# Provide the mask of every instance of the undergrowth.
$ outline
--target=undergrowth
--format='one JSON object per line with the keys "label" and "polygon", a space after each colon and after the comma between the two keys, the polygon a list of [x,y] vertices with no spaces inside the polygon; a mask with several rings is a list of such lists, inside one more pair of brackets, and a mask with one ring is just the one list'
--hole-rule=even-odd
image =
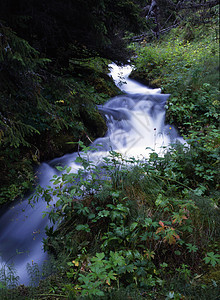
{"label": "undergrowth", "polygon": [[[97,166],[83,155],[76,159],[84,166],[76,173],[71,173],[71,168],[58,166],[61,175],[52,178],[52,186],[45,189],[39,187],[36,196],[42,196],[51,208],[49,217],[55,226],[47,229],[47,238],[44,242],[45,249],[57,259],[63,261],[49,278],[31,291],[26,291],[26,299],[51,299],[56,296],[71,299],[218,299],[219,295],[220,270],[219,237],[219,183],[218,172],[219,156],[218,150],[219,140],[218,121],[218,74],[217,69],[218,59],[217,32],[210,27],[206,34],[198,28],[199,40],[195,34],[194,39],[187,40],[187,34],[178,27],[160,43],[136,45],[132,46],[138,55],[134,62],[137,68],[136,73],[141,79],[150,80],[152,85],[162,85],[163,92],[172,93],[167,106],[168,111],[167,120],[178,125],[187,140],[188,146],[173,145],[163,157],[159,157],[153,150],[148,161],[122,157],[120,153],[113,151]],[[0,292],[7,296],[10,292],[3,281]],[[83,146],[86,153],[89,149]]]}
{"label": "undergrowth", "polygon": [[202,128],[208,128],[210,125],[218,127],[219,110],[219,41],[218,24],[203,26],[198,26],[198,28],[193,28],[194,37],[188,41],[187,28],[183,26],[172,30],[172,31],[160,41],[149,43],[143,41],[141,45],[132,43],[131,47],[137,55],[133,61],[135,68],[133,76],[148,83],[153,86],[157,86],[161,87],[163,92],[171,94],[167,104],[167,113],[166,117],[168,122],[178,125],[181,132],[186,133],[191,129],[198,131]]}
{"label": "undergrowth", "polygon": [[[24,196],[31,188],[35,184],[34,169],[40,162],[71,152],[75,151],[74,147],[66,142],[82,140],[89,143],[88,136],[90,140],[105,134],[106,130],[105,122],[97,110],[96,105],[104,103],[109,97],[117,95],[118,91],[113,82],[107,74],[109,61],[78,43],[69,47],[68,66],[62,67],[48,59],[40,58],[40,53],[30,46],[28,42],[20,38],[9,28],[0,24],[0,36],[4,37],[3,47],[0,48],[0,61],[1,65],[0,76],[1,81],[0,88],[0,166],[1,170],[0,179],[1,183],[0,192],[0,205],[13,201]],[[63,53],[61,52],[57,55],[62,58]]]}
{"label": "undergrowth", "polygon": [[[53,185],[45,189],[39,188],[35,197],[43,197],[51,208],[49,215],[50,220],[58,226],[56,230],[52,227],[47,229],[48,238],[44,243],[45,249],[58,258],[65,257],[66,263],[66,279],[61,285],[62,294],[71,299],[87,299],[119,297],[138,299],[207,299],[211,293],[217,297],[219,280],[218,274],[220,259],[218,252],[219,240],[219,231],[218,224],[220,220],[217,194],[212,193],[215,181],[206,186],[200,177],[192,177],[192,170],[188,173],[179,170],[183,160],[191,159],[196,150],[192,142],[190,148],[182,146],[174,147],[162,158],[153,152],[148,161],[140,161],[133,158],[123,158],[121,154],[111,151],[108,157],[104,158],[102,164],[98,166],[87,160],[86,155],[82,155],[76,159],[84,166],[76,173],[71,173],[71,167],[57,167],[60,172],[60,176],[55,175],[52,181]],[[216,272],[210,283],[202,279],[206,273]],[[56,196],[56,205],[51,204]]]}

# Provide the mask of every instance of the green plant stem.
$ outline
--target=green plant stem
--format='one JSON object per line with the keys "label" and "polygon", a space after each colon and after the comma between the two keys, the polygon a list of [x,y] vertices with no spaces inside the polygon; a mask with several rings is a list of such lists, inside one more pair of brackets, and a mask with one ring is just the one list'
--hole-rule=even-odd
{"label": "green plant stem", "polygon": [[60,297],[67,298],[69,297],[65,295],[53,294],[38,294],[38,297],[43,297],[47,296]]}
{"label": "green plant stem", "polygon": [[166,180],[174,182],[192,191],[195,191],[193,189],[189,187],[184,184],[180,183],[180,182],[170,178],[167,178],[163,176],[159,175],[155,175],[151,173],[152,176],[160,178]]}

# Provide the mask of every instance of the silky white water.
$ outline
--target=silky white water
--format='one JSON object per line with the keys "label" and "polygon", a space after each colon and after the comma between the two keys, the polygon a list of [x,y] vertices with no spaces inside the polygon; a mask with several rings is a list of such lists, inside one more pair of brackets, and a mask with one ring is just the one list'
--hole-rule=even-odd
{"label": "silky white water", "polygon": [[[93,161],[97,164],[102,161],[102,157],[108,156],[109,149],[119,152],[126,157],[147,158],[150,152],[154,151],[161,155],[167,150],[169,145],[177,142],[184,143],[184,141],[178,134],[174,127],[165,123],[165,104],[169,95],[161,94],[161,89],[151,89],[135,81],[128,78],[132,69],[131,66],[119,67],[114,64],[110,65],[111,70],[110,74],[113,78],[116,84],[125,93],[109,100],[106,104],[97,107],[106,120],[108,130],[105,137],[98,138],[92,145],[98,149],[88,153],[89,159]],[[4,213],[0,217],[0,268],[13,263],[19,277],[19,282],[23,284],[28,284],[29,280],[26,268],[27,264],[33,265],[36,263],[40,266],[47,258],[47,254],[43,252],[42,240],[45,236],[44,227],[50,223],[47,218],[42,219],[42,214],[46,209],[47,204],[43,200],[39,200],[32,208],[28,203],[28,198],[11,207]],[[64,155],[62,158],[57,158],[48,163],[43,163],[39,168],[37,174],[40,186],[45,187],[50,184],[50,179],[58,172],[55,167],[58,164],[67,165],[72,167],[72,171],[75,172],[80,168],[79,164],[74,162],[78,153]]]}
{"label": "silky white water", "polygon": [[109,66],[111,70],[110,75],[113,78],[115,83],[123,92],[131,94],[149,94],[160,93],[161,89],[159,88],[155,89],[151,89],[142,84],[139,83],[135,80],[129,78],[129,76],[132,71],[132,67],[131,65],[127,65],[122,67],[116,65],[116,64],[113,63],[109,65]]}

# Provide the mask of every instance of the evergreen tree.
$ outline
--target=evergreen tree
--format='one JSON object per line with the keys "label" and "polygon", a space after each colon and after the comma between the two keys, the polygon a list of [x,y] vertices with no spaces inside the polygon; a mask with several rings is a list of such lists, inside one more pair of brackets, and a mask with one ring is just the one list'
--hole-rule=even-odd
{"label": "evergreen tree", "polygon": [[141,10],[137,1],[123,0],[118,1],[114,0],[49,0],[45,1],[33,0],[29,1],[23,0],[18,1],[10,0],[2,0],[0,6],[0,19],[7,21],[8,25],[15,29],[19,36],[29,41],[31,45],[41,52],[46,53],[47,56],[56,57],[58,48],[68,49],[69,44],[73,44],[77,41],[91,49],[93,49],[102,55],[114,59],[124,60],[118,48],[125,50],[122,38],[124,36],[125,30],[137,32],[143,28],[143,18],[140,17]]}

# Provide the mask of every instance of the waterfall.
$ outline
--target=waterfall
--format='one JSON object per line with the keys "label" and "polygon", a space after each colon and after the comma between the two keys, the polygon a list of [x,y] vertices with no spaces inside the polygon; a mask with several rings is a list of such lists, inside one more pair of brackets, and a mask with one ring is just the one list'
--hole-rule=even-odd
{"label": "waterfall", "polygon": [[[91,144],[98,150],[89,152],[89,159],[98,164],[103,158],[108,155],[109,150],[117,151],[128,157],[148,157],[150,152],[155,151],[162,156],[169,144],[179,142],[184,144],[184,141],[179,135],[173,126],[165,124],[165,103],[169,96],[161,93],[161,89],[151,89],[133,80],[128,77],[132,69],[131,66],[119,67],[114,64],[110,65],[111,70],[110,75],[114,78],[116,85],[125,93],[110,100],[105,104],[97,107],[106,120],[108,130],[105,136],[97,139]],[[28,203],[28,198],[12,206],[0,216],[0,268],[9,263],[14,263],[15,268],[22,284],[28,284],[28,276],[26,268],[28,262],[31,266],[35,263],[41,265],[43,261],[47,259],[47,254],[43,252],[42,245],[42,240],[45,236],[44,227],[50,223],[47,218],[42,219],[42,212],[47,210],[46,202],[39,200],[32,208]],[[73,172],[79,169],[80,165],[74,161],[78,153],[64,155],[62,158],[57,158],[48,163],[42,163],[38,170],[39,183],[43,188],[50,184],[50,180],[57,172],[55,165],[59,164],[71,166]]]}

